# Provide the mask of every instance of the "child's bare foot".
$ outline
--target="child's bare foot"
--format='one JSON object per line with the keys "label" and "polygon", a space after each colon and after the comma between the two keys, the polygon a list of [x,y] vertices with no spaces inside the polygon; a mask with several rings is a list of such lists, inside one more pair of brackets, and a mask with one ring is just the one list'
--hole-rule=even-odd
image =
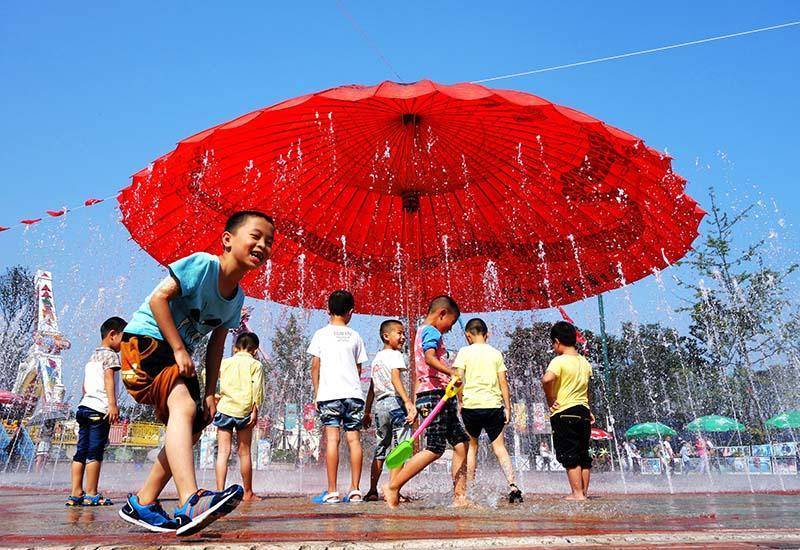
{"label": "child's bare foot", "polygon": [[364,495],[363,500],[367,502],[372,502],[381,500],[380,499],[380,497],[377,491],[378,490],[370,490]]}
{"label": "child's bare foot", "polygon": [[265,500],[265,497],[260,496],[256,494],[253,492],[245,492],[243,496],[242,500],[246,502],[257,501],[261,501]]}
{"label": "child's bare foot", "polygon": [[399,490],[392,489],[389,484],[385,484],[383,487],[384,498],[387,504],[391,508],[398,508],[400,499]]}
{"label": "child's bare foot", "polygon": [[586,496],[584,494],[580,493],[578,494],[571,494],[563,498],[566,500],[573,501],[583,501],[588,500]]}
{"label": "child's bare foot", "polygon": [[454,497],[452,507],[457,508],[473,508],[477,507],[476,504],[471,501],[465,496],[460,496],[458,497]]}

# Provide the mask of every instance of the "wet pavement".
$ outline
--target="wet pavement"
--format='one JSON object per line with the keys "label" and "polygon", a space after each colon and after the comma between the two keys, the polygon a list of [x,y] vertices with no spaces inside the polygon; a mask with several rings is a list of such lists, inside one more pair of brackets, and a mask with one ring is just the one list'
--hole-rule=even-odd
{"label": "wet pavement", "polygon": [[[0,545],[20,547],[83,547],[172,546],[183,548],[227,547],[232,548],[430,548],[619,547],[745,548],[752,547],[800,548],[800,496],[795,492],[776,493],[644,494],[602,494],[584,503],[566,502],[556,495],[530,496],[520,506],[500,502],[492,507],[485,496],[476,499],[483,504],[472,509],[450,509],[445,493],[433,494],[393,511],[381,503],[314,505],[305,497],[276,496],[261,502],[245,503],[198,535],[183,539],[141,531],[117,518],[118,507],[67,509],[63,504],[64,493],[42,488],[0,488]],[[164,507],[169,511],[176,503],[165,500]],[[121,494],[111,494],[121,501]]]}

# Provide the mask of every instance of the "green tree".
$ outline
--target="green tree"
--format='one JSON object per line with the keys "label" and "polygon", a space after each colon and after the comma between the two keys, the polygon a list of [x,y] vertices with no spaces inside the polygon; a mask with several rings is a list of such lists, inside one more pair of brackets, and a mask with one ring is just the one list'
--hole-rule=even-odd
{"label": "green tree", "polygon": [[549,362],[553,356],[549,336],[550,324],[538,322],[529,327],[516,326],[512,331],[506,332],[509,343],[504,355],[505,362],[508,370],[507,375],[512,401],[523,403],[529,408],[532,402],[544,402],[544,396],[541,385],[540,380]]}
{"label": "green tree", "polygon": [[283,326],[277,328],[272,339],[272,353],[267,363],[266,380],[266,397],[263,408],[265,413],[274,420],[284,416],[286,403],[296,403],[300,405],[313,401],[313,389],[310,377],[310,360],[306,352],[308,344],[308,339],[304,329],[292,313]]}
{"label": "green tree", "polygon": [[[764,256],[766,237],[738,247],[733,237],[745,235],[744,226],[756,205],[751,205],[735,214],[728,214],[719,204],[712,188],[710,194],[710,211],[705,223],[705,236],[682,262],[692,268],[692,278],[684,278],[681,284],[692,292],[693,301],[688,310],[692,319],[691,334],[699,340],[711,369],[715,370],[722,386],[717,407],[727,411],[746,425],[759,426],[767,418],[764,405],[772,396],[757,381],[756,373],[776,362],[796,361],[798,317],[788,293],[788,278],[799,267],[795,263],[782,267],[769,266]],[[795,368],[793,384],[799,382]]]}
{"label": "green tree", "polygon": [[588,330],[585,334],[587,341],[587,356],[595,366],[595,402],[598,416],[613,415],[617,426],[624,429],[635,423],[656,420],[680,427],[698,415],[704,414],[707,409],[709,387],[713,392],[714,376],[709,371],[695,340],[690,337],[682,336],[675,330],[656,323],[640,325],[624,322],[620,335],[608,335],[607,340],[610,364],[607,373],[602,365],[600,354],[601,347],[599,336]]}

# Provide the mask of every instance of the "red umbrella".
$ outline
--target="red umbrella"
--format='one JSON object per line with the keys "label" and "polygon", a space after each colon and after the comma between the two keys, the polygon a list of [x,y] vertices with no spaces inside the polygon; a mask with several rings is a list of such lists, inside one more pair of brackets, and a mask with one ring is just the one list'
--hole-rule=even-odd
{"label": "red umbrella", "polygon": [[0,404],[13,404],[24,401],[23,400],[22,396],[10,391],[4,390],[0,390]]}
{"label": "red umbrella", "polygon": [[345,86],[299,97],[248,114],[185,139],[175,149],[136,174],[119,198],[124,222],[134,239],[163,265],[200,249],[218,254],[220,226],[233,210],[257,208],[275,216],[278,230],[271,263],[242,283],[247,294],[301,307],[324,308],[327,295],[337,287],[353,290],[359,311],[386,315],[417,314],[429,297],[443,292],[452,294],[466,311],[537,308],[569,303],[639,279],[682,258],[694,240],[703,212],[684,191],[685,180],[671,171],[671,158],[644,145],[640,139],[577,111],[522,92],[491,89],[475,84],[443,85],[424,80],[413,84],[383,83],[376,86]]}
{"label": "red umbrella", "polygon": [[591,429],[591,436],[590,436],[592,440],[611,440],[612,436],[607,432],[599,428],[593,427]]}

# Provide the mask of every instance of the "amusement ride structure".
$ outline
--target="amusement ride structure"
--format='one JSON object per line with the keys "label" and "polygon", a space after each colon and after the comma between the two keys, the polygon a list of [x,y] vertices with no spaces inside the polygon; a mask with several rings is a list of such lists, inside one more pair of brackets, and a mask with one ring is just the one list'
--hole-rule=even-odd
{"label": "amusement ride structure", "polygon": [[62,381],[62,351],[69,349],[72,345],[59,330],[58,320],[54,304],[52,277],[51,272],[38,270],[36,274],[35,281],[38,312],[36,329],[34,333],[34,341],[24,362],[20,365],[13,392],[22,398],[24,405],[24,417],[35,412],[49,419],[60,419],[68,417],[69,405],[64,402],[65,387]]}

